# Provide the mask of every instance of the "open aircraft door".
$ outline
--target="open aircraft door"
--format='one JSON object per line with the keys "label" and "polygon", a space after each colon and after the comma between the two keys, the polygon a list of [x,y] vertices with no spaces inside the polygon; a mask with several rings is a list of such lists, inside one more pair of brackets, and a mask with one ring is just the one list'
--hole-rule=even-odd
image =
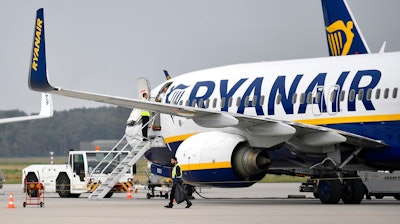
{"label": "open aircraft door", "polygon": [[143,95],[143,93],[147,93],[149,96],[149,101],[150,99],[150,85],[149,81],[145,78],[143,77],[141,77],[137,79],[137,85],[139,93],[139,99],[142,99]]}

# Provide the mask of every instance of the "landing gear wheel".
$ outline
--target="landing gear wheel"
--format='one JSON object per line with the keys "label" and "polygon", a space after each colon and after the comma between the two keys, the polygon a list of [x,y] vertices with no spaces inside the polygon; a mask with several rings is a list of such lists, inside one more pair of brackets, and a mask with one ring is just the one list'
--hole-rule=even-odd
{"label": "landing gear wheel", "polygon": [[40,202],[40,207],[43,207],[44,205],[44,203],[42,202]]}
{"label": "landing gear wheel", "polygon": [[26,202],[23,202],[23,207],[26,207]]}
{"label": "landing gear wheel", "polygon": [[164,198],[167,199],[168,199],[168,195],[169,197],[168,193],[165,193]]}
{"label": "landing gear wheel", "polygon": [[343,181],[343,186],[342,197],[341,195],[342,201],[346,204],[360,204],[364,196],[364,187],[362,182],[361,179],[352,179],[348,180],[348,179]]}
{"label": "landing gear wheel", "polygon": [[320,180],[318,186],[318,196],[320,200],[323,204],[336,204],[340,201],[342,190],[342,186],[339,180]]}
{"label": "landing gear wheel", "polygon": [[146,196],[147,199],[151,199],[151,194],[149,193],[147,193]]}

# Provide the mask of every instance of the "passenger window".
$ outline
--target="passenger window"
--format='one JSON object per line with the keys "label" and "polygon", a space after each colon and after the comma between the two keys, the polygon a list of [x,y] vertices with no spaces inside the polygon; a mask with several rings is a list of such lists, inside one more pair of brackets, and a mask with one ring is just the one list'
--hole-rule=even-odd
{"label": "passenger window", "polygon": [[360,89],[358,93],[358,100],[362,100],[364,96],[364,89]]}
{"label": "passenger window", "polygon": [[209,108],[210,100],[211,99],[207,99],[205,103],[205,108]]}
{"label": "passenger window", "polygon": [[321,96],[321,92],[317,92],[316,95],[316,103],[319,104],[320,102]]}
{"label": "passenger window", "polygon": [[395,98],[397,98],[398,88],[397,87],[393,89],[392,97]]}
{"label": "passenger window", "polygon": [[381,98],[380,97],[380,94],[381,90],[379,88],[376,90],[375,97],[377,99]]}
{"label": "passenger window", "polygon": [[305,93],[301,93],[300,98],[300,104],[303,104],[305,101]]}
{"label": "passenger window", "polygon": [[203,98],[202,100],[201,98],[199,101],[199,108],[203,108],[204,102]]}
{"label": "passenger window", "polygon": [[217,98],[214,98],[213,101],[213,105],[212,103],[213,108],[216,108],[217,102]]}
{"label": "passenger window", "polygon": [[183,100],[180,100],[179,103],[180,106],[184,105],[183,104]]}
{"label": "passenger window", "polygon": [[345,90],[342,90],[340,93],[340,101],[344,101],[345,99]]}
{"label": "passenger window", "polygon": [[185,106],[189,106],[189,100],[186,100]]}
{"label": "passenger window", "polygon": [[262,95],[260,99],[260,105],[263,106],[264,105],[265,95]]}
{"label": "passenger window", "polygon": [[252,106],[256,106],[257,104],[257,96],[255,96],[253,97]]}
{"label": "passenger window", "polygon": [[245,101],[245,106],[248,106],[249,104],[249,96],[246,96]]}
{"label": "passenger window", "polygon": [[311,104],[312,102],[312,92],[309,92],[307,95],[307,104]]}
{"label": "passenger window", "polygon": [[229,97],[228,102],[228,107],[232,107],[232,101],[233,101],[232,97]]}
{"label": "passenger window", "polygon": [[297,93],[294,93],[292,99],[292,104],[295,104],[297,100]]}
{"label": "passenger window", "polygon": [[276,104],[279,105],[281,101],[281,96],[282,98],[281,94],[278,94],[276,100]]}
{"label": "passenger window", "polygon": [[330,102],[334,102],[335,101],[336,93],[337,95],[337,90],[333,91],[332,91],[330,95]]}
{"label": "passenger window", "polygon": [[370,87],[367,91],[366,99],[370,101],[372,97],[372,90]]}
{"label": "passenger window", "polygon": [[191,105],[191,107],[195,107],[196,103],[196,99],[193,99]]}
{"label": "passenger window", "polygon": [[241,102],[241,97],[237,97],[236,104],[237,107],[239,107]]}
{"label": "passenger window", "polygon": [[384,99],[387,99],[389,95],[389,90],[387,87],[384,91]]}
{"label": "passenger window", "polygon": [[221,98],[220,107],[223,108],[225,106],[226,102],[226,98],[224,97]]}
{"label": "passenger window", "polygon": [[351,91],[350,89],[349,96],[349,101],[352,102],[355,100],[355,91],[353,88]]}

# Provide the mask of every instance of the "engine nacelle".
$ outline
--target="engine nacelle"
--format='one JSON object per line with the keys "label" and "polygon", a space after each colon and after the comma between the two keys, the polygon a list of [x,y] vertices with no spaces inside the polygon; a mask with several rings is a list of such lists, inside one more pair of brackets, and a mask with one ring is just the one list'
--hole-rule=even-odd
{"label": "engine nacelle", "polygon": [[224,187],[247,187],[262,179],[266,174],[271,161],[267,152],[259,149],[251,148],[248,144],[246,138],[242,136],[218,131],[200,133],[194,135],[185,140],[179,147],[176,153],[177,158],[181,167],[184,171],[182,176],[185,180],[195,184]]}

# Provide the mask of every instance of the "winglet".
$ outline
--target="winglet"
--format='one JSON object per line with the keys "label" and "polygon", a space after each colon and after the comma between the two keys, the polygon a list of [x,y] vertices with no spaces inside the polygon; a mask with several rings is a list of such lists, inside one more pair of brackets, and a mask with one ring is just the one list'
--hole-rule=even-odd
{"label": "winglet", "polygon": [[39,116],[48,117],[52,117],[53,115],[53,107],[52,98],[50,94],[46,93],[42,93],[41,104],[41,109],[39,115]]}
{"label": "winglet", "polygon": [[331,56],[347,55],[356,54],[366,54],[370,53],[369,47],[365,41],[356,21],[345,0],[321,0],[324,17],[327,38],[330,57]]}
{"label": "winglet", "polygon": [[45,38],[45,32],[44,15],[43,8],[39,8],[37,12],[35,24],[33,41],[31,62],[30,71],[28,82],[29,88],[32,90],[43,92],[51,92],[54,88],[49,84],[46,71],[46,61]]}

